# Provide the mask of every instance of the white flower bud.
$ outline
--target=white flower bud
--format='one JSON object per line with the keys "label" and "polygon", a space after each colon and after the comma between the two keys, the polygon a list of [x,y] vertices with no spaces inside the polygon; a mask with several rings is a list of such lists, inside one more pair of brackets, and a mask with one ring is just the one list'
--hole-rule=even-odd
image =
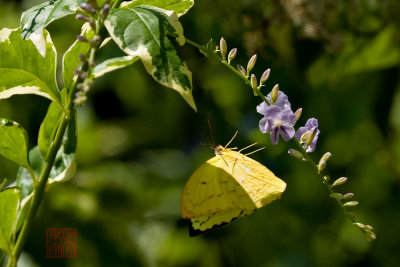
{"label": "white flower bud", "polygon": [[251,85],[253,89],[256,89],[257,87],[257,79],[255,75],[253,74],[251,74]]}
{"label": "white flower bud", "polygon": [[373,229],[374,228],[370,225],[365,225],[365,229],[368,231],[372,231]]}
{"label": "white flower bud", "polygon": [[325,182],[329,182],[330,180],[330,176],[327,175],[323,177],[323,178]]}
{"label": "white flower bud", "polygon": [[333,193],[329,196],[331,197],[339,200],[343,199],[343,195],[339,193]]}
{"label": "white flower bud", "polygon": [[244,76],[246,76],[246,71],[243,66],[239,65],[237,65],[237,68],[240,73]]}
{"label": "white flower bud", "polygon": [[354,197],[354,193],[346,193],[343,197],[343,199],[347,200],[353,197]]}
{"label": "white flower bud", "polygon": [[345,177],[340,177],[342,178],[338,178],[332,185],[332,187],[344,184],[347,180],[347,178]]}
{"label": "white flower bud", "polygon": [[278,97],[279,93],[279,86],[280,85],[276,84],[271,91],[271,104],[274,104],[276,101]]}
{"label": "white flower bud", "polygon": [[291,156],[301,160],[304,160],[304,158],[303,154],[299,151],[295,149],[292,149],[292,148],[288,150],[288,154]]}
{"label": "white flower bud", "polygon": [[227,44],[223,37],[220,40],[220,50],[223,61],[227,60],[226,59],[227,49]]}
{"label": "white flower bud", "polygon": [[250,72],[253,68],[256,62],[257,58],[257,54],[256,54],[252,56],[248,62],[247,67],[247,75],[245,76],[248,76]]}
{"label": "white flower bud", "polygon": [[329,152],[327,152],[321,157],[320,162],[323,161],[327,162],[332,156],[333,155]]}
{"label": "white flower bud", "polygon": [[361,223],[356,222],[356,223],[353,224],[362,229],[366,228],[365,227],[365,225]]}
{"label": "white flower bud", "polygon": [[358,205],[360,203],[357,201],[351,201],[344,203],[343,206],[348,207],[353,207]]}
{"label": "white flower bud", "polygon": [[268,69],[267,69],[262,75],[260,79],[260,84],[264,84],[267,80],[269,78],[270,72],[272,70]]}
{"label": "white flower bud", "polygon": [[320,161],[318,167],[318,173],[319,173],[324,170],[326,166],[326,162],[324,161]]}
{"label": "white flower bud", "polygon": [[314,128],[314,129],[309,136],[306,143],[306,148],[311,144],[315,137],[318,131],[318,128]]}
{"label": "white flower bud", "polygon": [[233,48],[232,51],[231,49],[228,55],[228,63],[236,57],[237,52],[237,48]]}
{"label": "white flower bud", "polygon": [[371,241],[376,239],[376,236],[373,232],[369,231],[366,236],[368,241]]}
{"label": "white flower bud", "polygon": [[296,120],[300,120],[299,119],[302,113],[302,108],[298,108],[300,109],[297,109],[295,113],[296,117]]}

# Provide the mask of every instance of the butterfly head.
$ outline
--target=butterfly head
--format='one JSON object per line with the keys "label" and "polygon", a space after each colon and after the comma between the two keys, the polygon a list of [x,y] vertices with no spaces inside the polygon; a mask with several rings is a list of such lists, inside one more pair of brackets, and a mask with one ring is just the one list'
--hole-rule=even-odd
{"label": "butterfly head", "polygon": [[219,145],[214,149],[214,151],[216,156],[221,154],[225,149],[223,146]]}

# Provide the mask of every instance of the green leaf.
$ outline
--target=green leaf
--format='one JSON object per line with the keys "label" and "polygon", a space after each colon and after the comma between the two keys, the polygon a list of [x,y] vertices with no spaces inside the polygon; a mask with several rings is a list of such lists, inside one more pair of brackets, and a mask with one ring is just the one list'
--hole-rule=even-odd
{"label": "green leaf", "polygon": [[120,9],[111,9],[110,13],[105,22],[105,26],[113,39],[122,50],[129,55],[140,57],[148,73],[158,82],[163,85],[178,91],[192,108],[196,109],[192,94],[192,80],[191,73],[178,56],[174,47],[167,36],[174,36],[179,44],[183,45],[185,41],[183,34],[183,29],[175,13],[157,8],[145,6],[130,9],[126,8]]}
{"label": "green leaf", "polygon": [[0,219],[1,217],[0,224],[0,249],[7,251],[9,251],[9,244],[10,242],[14,224],[16,218],[19,201],[19,192],[17,188],[12,188],[0,192]]}
{"label": "green leaf", "polygon": [[[79,56],[81,54],[87,54],[90,48],[90,44],[89,43],[76,40],[65,53],[63,59],[63,75],[64,85],[67,90],[70,91],[74,85],[77,77],[75,74],[75,71],[81,63]],[[94,31],[90,27],[89,23],[85,23],[82,27],[81,31],[81,35],[85,36],[90,41],[94,35]]]}
{"label": "green leaf", "polygon": [[27,145],[28,141],[27,134],[23,127],[17,123],[13,121],[5,119],[0,118],[0,154],[14,162],[22,166],[28,167],[29,165],[27,154]]}
{"label": "green leaf", "polygon": [[[71,121],[70,121],[63,139],[62,144],[57,154],[49,176],[49,183],[65,181],[72,177],[76,171],[76,167],[75,156],[77,143],[76,122],[76,111],[74,111],[72,115]],[[33,183],[29,172],[25,167],[20,167],[17,173],[17,185],[20,189],[21,193],[21,199],[24,199],[33,192]],[[36,177],[39,177],[44,166],[44,161],[38,145],[29,151],[29,159],[31,167]]]}
{"label": "green leaf", "polygon": [[2,182],[0,184],[0,191],[4,188],[7,182],[7,179],[4,178]]}
{"label": "green leaf", "polygon": [[56,20],[75,13],[80,4],[86,2],[86,0],[52,0],[35,6],[26,11],[22,13],[21,21],[22,37],[25,39],[30,39],[33,37],[30,35],[41,35],[44,28],[51,23]]}
{"label": "green leaf", "polygon": [[185,14],[194,4],[194,0],[132,0],[134,1],[124,2],[121,5],[121,7],[126,8],[132,8],[145,5],[157,7],[166,10],[173,11],[179,16],[181,16]]}
{"label": "green leaf", "polygon": [[22,199],[19,210],[16,222],[16,225],[14,233],[18,233],[19,231],[22,227],[28,212],[29,208],[30,204],[31,205],[33,194],[31,194],[29,195],[23,199]]}
{"label": "green leaf", "polygon": [[[32,178],[28,169],[22,166],[18,169],[17,173],[16,178],[17,187],[18,186],[20,190],[21,199],[25,198],[32,193],[33,189],[33,183]],[[29,159],[30,165],[36,177],[39,177],[41,172],[43,168],[44,162],[40,152],[38,146],[36,146],[29,151]]]}
{"label": "green leaf", "polygon": [[95,78],[98,78],[102,76],[107,73],[111,72],[115,70],[123,68],[132,64],[138,60],[140,58],[137,56],[126,56],[122,57],[119,57],[106,60],[96,65],[94,69],[93,70],[93,74]]}
{"label": "green leaf", "polygon": [[52,142],[56,133],[58,124],[60,120],[62,114],[62,110],[55,104],[51,103],[49,107],[46,115],[40,127],[39,131],[38,142],[38,146],[42,156],[47,161],[49,151],[51,147]]}
{"label": "green leaf", "polygon": [[70,121],[64,136],[61,147],[57,154],[53,167],[50,173],[50,183],[55,182],[59,182],[67,180],[71,178],[75,174],[76,170],[76,165],[75,156],[77,144],[77,129],[76,122],[77,124],[76,115],[76,111],[75,109],[71,116],[71,121]]}
{"label": "green leaf", "polygon": [[60,97],[56,82],[56,51],[49,34],[47,31],[44,32],[45,44],[44,54],[38,51],[31,40],[23,40],[20,35],[21,31],[18,29],[9,29],[5,28],[0,31],[0,99],[5,99],[17,94],[34,94],[42,96],[60,104]]}
{"label": "green leaf", "polygon": [[[39,149],[43,158],[47,161],[49,151],[51,147],[52,142],[55,136],[59,122],[63,113],[63,111],[54,103],[50,103],[48,110],[39,130],[38,143]],[[62,103],[65,104],[67,96],[67,90],[63,89],[61,93]]]}
{"label": "green leaf", "polygon": [[400,48],[393,45],[393,41],[396,37],[398,33],[398,29],[392,25],[388,25],[372,38],[356,38],[352,36],[348,36],[345,41],[346,45],[342,51],[333,55],[325,54],[314,62],[307,71],[307,77],[313,86],[318,86],[327,84],[336,86],[342,82],[344,78],[353,76],[364,73],[390,68],[399,65],[400,57]]}

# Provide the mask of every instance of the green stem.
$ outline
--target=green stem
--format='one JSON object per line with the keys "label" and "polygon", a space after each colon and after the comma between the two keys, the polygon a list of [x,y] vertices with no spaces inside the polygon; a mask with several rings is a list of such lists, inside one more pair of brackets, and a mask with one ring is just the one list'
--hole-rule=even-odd
{"label": "green stem", "polygon": [[124,0],[117,0],[113,3],[112,8],[118,8]]}
{"label": "green stem", "polygon": [[[202,52],[208,56],[212,56],[217,58],[224,65],[230,70],[243,80],[250,88],[252,88],[251,81],[245,76],[235,68],[227,62],[227,61],[220,58],[211,50],[195,42],[188,39],[186,39],[186,43],[195,47],[202,51]],[[266,97],[261,93],[260,88],[256,88],[258,89],[253,90],[261,99],[269,105],[271,105],[270,104]]]}
{"label": "green stem", "polygon": [[[76,85],[78,81],[77,79],[70,93],[64,110],[63,115],[57,127],[57,131],[53,141],[53,144],[50,149],[49,154],[39,178],[36,182],[34,187],[32,201],[25,220],[15,245],[12,250],[7,266],[8,267],[15,267],[25,244],[37,212],[40,206],[51,170],[54,164],[57,153],[61,146],[64,135],[69,122],[71,119],[71,115],[75,107],[74,102],[75,95],[77,91]],[[89,53],[89,62],[94,62],[94,56],[99,46],[91,47]],[[101,29],[103,24],[96,20],[96,27],[95,34],[97,35]],[[80,67],[82,69],[86,68],[89,73],[91,72],[91,68],[90,64],[81,64]],[[122,1],[117,0],[113,5],[118,7]],[[33,179],[35,176],[32,169],[29,169]]]}
{"label": "green stem", "polygon": [[[28,213],[21,231],[19,235],[15,246],[12,253],[12,257],[18,259],[21,253],[25,243],[27,239],[38,209],[42,200],[50,172],[53,166],[56,156],[58,150],[62,142],[65,130],[69,122],[68,117],[64,115],[61,120],[59,129],[55,138],[54,144],[51,148],[49,154],[48,160],[45,164],[44,168],[39,178],[38,183],[33,195],[32,202],[29,208]],[[71,107],[67,107],[67,111],[71,110]]]}
{"label": "green stem", "polygon": [[[303,155],[306,161],[313,167],[317,170],[318,170],[318,164],[315,163],[300,143],[296,138],[293,138],[292,140]],[[341,208],[344,214],[354,223],[356,223],[356,221],[352,215],[349,212],[340,199],[336,198],[334,198]],[[325,175],[321,172],[318,173],[319,177],[320,176],[323,183],[326,187],[331,195],[335,193],[331,186],[325,178],[324,180]]]}

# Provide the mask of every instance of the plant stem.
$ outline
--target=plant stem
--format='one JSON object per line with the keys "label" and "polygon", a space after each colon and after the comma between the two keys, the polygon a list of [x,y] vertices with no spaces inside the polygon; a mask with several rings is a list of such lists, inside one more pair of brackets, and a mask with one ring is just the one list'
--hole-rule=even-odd
{"label": "plant stem", "polygon": [[[186,43],[193,46],[197,48],[206,55],[215,57],[224,65],[243,80],[245,81],[246,85],[253,89],[253,92],[261,98],[267,105],[271,105],[264,95],[263,95],[260,90],[261,85],[254,90],[251,81],[247,78],[249,77],[244,75],[233,67],[227,62],[218,56],[215,51],[211,50],[206,47],[196,43],[193,41],[186,39]],[[313,168],[317,170],[318,174],[321,178],[323,183],[328,190],[331,196],[335,193],[332,186],[328,182],[324,177],[326,176],[318,171],[318,164],[315,163],[303,147],[296,138],[292,138],[292,140],[298,148],[302,154],[304,158]],[[351,220],[353,224],[357,223],[354,216],[349,212],[346,206],[345,207],[340,198],[334,198],[341,208],[344,214]],[[363,229],[358,227],[364,234],[368,235],[370,234]]]}
{"label": "plant stem", "polygon": [[118,8],[124,0],[117,0],[113,3],[112,8]]}
{"label": "plant stem", "polygon": [[[48,179],[52,168],[54,164],[57,153],[61,146],[63,138],[72,114],[75,107],[74,100],[77,89],[76,85],[80,79],[76,80],[68,98],[66,105],[63,108],[63,115],[57,127],[57,131],[55,136],[46,162],[38,180],[36,180],[32,169],[28,168],[32,177],[36,182],[33,191],[33,195],[31,204],[28,210],[27,216],[25,220],[15,245],[12,249],[12,253],[9,256],[9,260],[6,267],[12,267],[16,266],[19,257],[22,251],[27,239],[34,220],[43,198]],[[94,62],[94,57],[99,45],[89,48],[89,62]],[[95,36],[99,33],[103,26],[103,21],[100,17],[96,22]],[[84,70],[85,68],[90,74],[93,66],[89,64],[81,64],[79,68]],[[121,4],[122,0],[117,0],[112,7],[117,7]]]}
{"label": "plant stem", "polygon": [[[217,58],[224,65],[243,80],[251,89],[252,87],[250,80],[231,65],[226,61],[220,58],[211,50],[195,42],[188,39],[186,39],[186,43],[195,47],[202,51],[202,52],[208,56],[212,56]],[[270,105],[269,101],[266,98],[261,92],[259,88],[253,90],[258,96],[262,98],[263,101]]]}
{"label": "plant stem", "polygon": [[[296,138],[291,139],[296,145],[303,155],[306,161],[313,167],[317,170],[318,170],[318,164],[315,163],[303,147]],[[340,199],[336,198],[334,198],[341,208],[344,214],[354,223],[356,223],[356,221],[353,216],[349,213],[348,209],[344,206]],[[335,193],[330,184],[324,178],[325,174],[324,176],[321,172],[317,174],[321,177],[323,183],[327,188],[330,194],[331,195]]]}

